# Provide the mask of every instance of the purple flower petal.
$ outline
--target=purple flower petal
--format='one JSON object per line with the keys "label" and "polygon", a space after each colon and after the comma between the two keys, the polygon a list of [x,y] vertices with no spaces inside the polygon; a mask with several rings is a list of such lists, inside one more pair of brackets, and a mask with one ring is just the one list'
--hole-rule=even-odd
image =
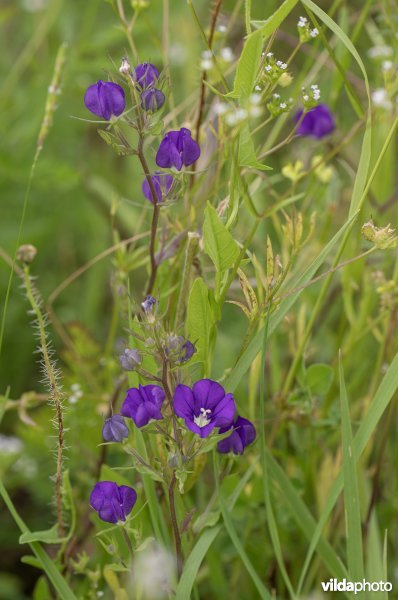
{"label": "purple flower petal", "polygon": [[182,128],[178,131],[169,131],[165,136],[161,142],[156,157],[156,161],[157,165],[163,168],[171,168],[173,165],[176,169],[181,170],[182,166],[188,166],[194,163],[200,157],[200,148],[196,141],[192,139],[190,130],[186,128]]}
{"label": "purple flower petal", "polygon": [[173,401],[175,414],[184,419],[187,427],[193,432],[202,437],[206,437],[212,432],[215,427],[219,427],[228,426],[232,424],[235,412],[235,403],[232,394],[226,394],[222,386],[213,380],[208,379],[204,379],[195,383],[192,390],[187,386],[181,384],[176,387]]}
{"label": "purple flower petal", "polygon": [[157,68],[153,64],[149,63],[143,63],[135,66],[135,74],[136,80],[139,86],[143,89],[145,89],[153,85],[157,80],[159,76],[159,72]]}
{"label": "purple flower petal", "polygon": [[125,94],[122,87],[112,82],[104,82],[100,80],[95,84],[91,85],[86,91],[84,99],[85,106],[89,111],[105,120],[109,120],[113,115],[118,116],[124,111],[126,103],[125,102]]}
{"label": "purple flower petal", "polygon": [[175,414],[181,418],[188,419],[192,416],[193,412],[194,398],[192,390],[187,386],[180,383],[176,388],[174,395],[173,403],[174,409]]}
{"label": "purple flower petal", "polygon": [[242,417],[237,417],[232,426],[220,428],[219,433],[225,433],[226,431],[231,430],[231,435],[217,443],[217,448],[220,453],[227,453],[232,452],[235,454],[243,454],[245,447],[252,443],[256,437],[256,431],[254,425],[248,420]]}
{"label": "purple flower petal", "polygon": [[[156,172],[151,178],[156,194],[158,203],[162,202],[167,195],[171,188],[174,180],[172,175]],[[144,195],[149,201],[153,202],[153,198],[152,194],[147,178],[145,178],[142,184],[142,190]]]}
{"label": "purple flower petal", "polygon": [[142,108],[147,111],[155,112],[162,107],[165,101],[165,96],[162,91],[154,88],[149,88],[141,93]]}
{"label": "purple flower petal", "polygon": [[[297,134],[305,136],[311,136],[320,139],[331,133],[335,127],[335,122],[330,110],[327,105],[319,104],[308,112],[306,113],[297,130]],[[303,111],[296,114],[295,120],[298,122],[303,114]]]}
{"label": "purple flower petal", "polygon": [[90,495],[90,504],[92,508],[98,512],[100,518],[105,521],[112,523],[126,520],[127,515],[130,513],[137,499],[137,495],[134,489],[127,486],[117,486],[116,482],[102,481],[96,483]]}
{"label": "purple flower petal", "polygon": [[102,434],[105,441],[109,442],[113,441],[118,442],[122,442],[124,438],[128,437],[129,433],[129,430],[125,422],[123,417],[120,415],[114,415],[106,420],[103,427]]}
{"label": "purple flower petal", "polygon": [[133,419],[136,426],[139,428],[145,426],[151,419],[162,420],[161,408],[165,397],[165,392],[160,386],[152,385],[148,385],[144,386],[140,385],[139,388],[130,388],[122,405],[121,410],[122,415]]}

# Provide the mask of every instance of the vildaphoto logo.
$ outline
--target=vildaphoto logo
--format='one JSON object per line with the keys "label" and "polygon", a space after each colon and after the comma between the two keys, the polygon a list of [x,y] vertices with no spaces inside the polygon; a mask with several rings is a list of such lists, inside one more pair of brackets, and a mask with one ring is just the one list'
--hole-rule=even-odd
{"label": "vildaphoto logo", "polygon": [[330,580],[321,582],[322,587],[324,592],[354,592],[354,594],[367,591],[377,592],[381,592],[385,591],[390,592],[392,589],[392,583],[387,581],[379,581],[369,582],[364,579],[361,581],[350,581],[344,578],[343,580],[331,579]]}

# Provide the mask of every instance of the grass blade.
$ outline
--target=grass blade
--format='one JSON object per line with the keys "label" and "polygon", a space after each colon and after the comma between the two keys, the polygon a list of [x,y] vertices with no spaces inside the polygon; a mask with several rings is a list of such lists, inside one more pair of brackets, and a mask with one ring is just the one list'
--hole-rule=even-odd
{"label": "grass blade", "polygon": [[[40,563],[44,571],[56,590],[61,600],[77,600],[77,599],[65,580],[54,564],[54,562],[45,551],[39,542],[29,542],[29,545],[32,551]],[[0,494],[9,511],[14,519],[22,534],[30,534],[30,531],[16,510],[14,505],[1,479],[0,480]]]}
{"label": "grass blade", "polygon": [[340,390],[341,416],[342,440],[343,480],[344,484],[344,500],[346,524],[347,542],[347,553],[348,569],[351,580],[358,581],[364,578],[362,534],[358,482],[356,463],[353,450],[353,440],[348,401],[345,383],[341,354],[339,360]]}

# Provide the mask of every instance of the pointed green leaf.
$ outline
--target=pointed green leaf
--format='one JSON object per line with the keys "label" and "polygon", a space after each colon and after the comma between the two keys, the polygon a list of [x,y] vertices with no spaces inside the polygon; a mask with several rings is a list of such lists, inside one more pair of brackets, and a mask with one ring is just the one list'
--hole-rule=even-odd
{"label": "pointed green leaf", "polygon": [[216,268],[218,273],[223,273],[229,268],[233,266],[238,257],[240,252],[237,244],[230,233],[220,219],[214,207],[208,204],[205,210],[205,215],[203,231],[205,251],[210,257]]}

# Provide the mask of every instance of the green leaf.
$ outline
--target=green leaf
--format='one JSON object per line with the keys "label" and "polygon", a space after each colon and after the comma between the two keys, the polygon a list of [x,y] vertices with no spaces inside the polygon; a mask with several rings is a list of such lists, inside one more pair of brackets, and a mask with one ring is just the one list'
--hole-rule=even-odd
{"label": "green leaf", "polygon": [[[359,459],[376,428],[398,387],[398,352],[389,367],[376,393],[373,401],[354,438],[353,445],[353,449],[355,461]],[[341,471],[334,482],[322,513],[312,536],[300,579],[299,588],[300,590],[311,561],[313,553],[319,542],[323,530],[336,503],[343,488],[343,475]]]}
{"label": "green leaf", "polygon": [[261,21],[252,21],[253,26],[259,29],[264,39],[267,39],[280,25],[289,14],[298,2],[298,0],[285,0],[281,5],[268,19]]}
{"label": "green leaf", "polygon": [[[198,571],[203,560],[213,542],[222,529],[221,525],[216,527],[206,528],[196,542],[185,563],[183,571],[176,590],[175,600],[186,600],[191,597],[191,592],[197,576]],[[232,511],[235,504],[245,486],[251,477],[257,465],[256,459],[240,480],[234,491],[229,498],[227,502],[228,511]]]}
{"label": "green leaf", "polygon": [[[32,550],[57,592],[60,600],[78,600],[66,581],[56,567],[53,561],[44,550],[39,542],[35,541],[30,541],[29,544]],[[2,481],[0,479],[0,495],[2,496],[3,500],[20,530],[24,534],[31,533],[19,515],[14,506]]]}
{"label": "green leaf", "polygon": [[127,147],[121,143],[117,136],[107,131],[101,129],[97,129],[98,133],[103,140],[114,149],[116,153],[120,156],[125,156],[133,154],[135,151]]}
{"label": "green leaf", "polygon": [[334,376],[334,371],[329,365],[320,363],[318,364],[313,364],[306,370],[305,379],[306,384],[310,390],[311,393],[317,395],[325,395],[329,390],[332,384]]}
{"label": "green leaf", "polygon": [[59,537],[58,530],[58,525],[56,524],[49,529],[33,532],[26,532],[21,535],[19,539],[19,543],[22,544],[34,542],[42,542],[48,544],[57,544],[67,540],[67,537]]}
{"label": "green leaf", "polygon": [[220,219],[216,211],[212,205],[208,204],[205,210],[204,224],[203,228],[204,244],[205,251],[210,257],[216,268],[218,273],[223,273],[229,268],[233,266],[240,253],[239,248],[232,236]]}
{"label": "green leaf", "polygon": [[192,340],[197,341],[197,351],[193,360],[196,362],[202,362],[205,366],[204,371],[208,366],[210,339],[210,334],[214,321],[209,298],[209,292],[202,278],[197,278],[193,284],[189,295],[187,313],[187,333]]}
{"label": "green leaf", "polygon": [[237,98],[241,101],[247,101],[254,87],[261,58],[261,54],[263,46],[263,36],[261,31],[256,31],[248,36],[244,44],[242,52],[237,65],[233,91],[228,94],[228,97],[232,97]]}
{"label": "green leaf", "polygon": [[347,537],[347,551],[348,569],[351,580],[358,581],[363,579],[364,575],[362,534],[358,482],[355,457],[353,450],[353,441],[348,402],[341,357],[340,355],[339,360],[340,390],[341,418],[342,438],[342,451],[344,490],[344,501]]}
{"label": "green leaf", "polygon": [[248,556],[233,523],[222,492],[220,490],[218,473],[220,472],[219,465],[218,456],[214,451],[214,472],[219,504],[225,527],[232,542],[240,558],[251,578],[262,600],[271,600],[271,596],[267,589],[264,585]]}
{"label": "green leaf", "polygon": [[[349,219],[322,250],[314,261],[301,273],[292,278],[289,285],[293,289],[299,288],[298,291],[283,300],[277,310],[270,316],[269,323],[269,336],[273,333],[300,296],[303,290],[302,286],[309,282],[335,246],[342,238],[353,222],[357,215]],[[253,338],[244,352],[239,358],[237,363],[225,382],[225,389],[230,392],[234,391],[260,351],[263,343],[263,330],[261,329]]]}
{"label": "green leaf", "polygon": [[272,170],[272,168],[265,165],[258,161],[255,152],[253,140],[248,124],[243,126],[239,136],[239,151],[238,158],[239,166],[244,167],[253,168],[263,170]]}

